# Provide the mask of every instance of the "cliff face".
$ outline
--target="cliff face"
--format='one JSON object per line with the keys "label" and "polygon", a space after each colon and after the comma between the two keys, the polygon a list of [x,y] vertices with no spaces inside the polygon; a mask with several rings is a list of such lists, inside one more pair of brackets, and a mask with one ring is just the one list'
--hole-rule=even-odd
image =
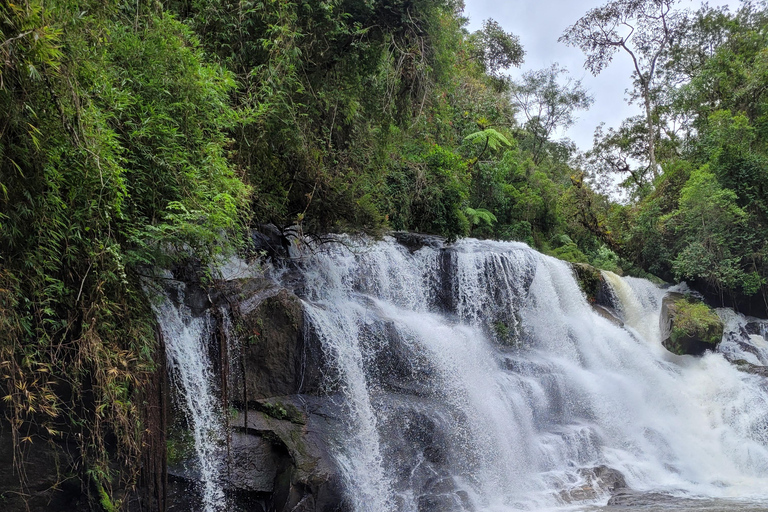
{"label": "cliff face", "polygon": [[[202,285],[199,270],[192,265],[172,271],[172,276],[164,278],[165,300],[184,311],[189,323],[203,318],[205,327],[199,340],[211,364],[211,387],[223,423],[217,465],[228,510],[304,512],[345,511],[338,473],[326,443],[341,426],[338,408],[331,405],[333,390],[321,385],[330,372],[318,342],[306,329],[300,300],[291,290],[259,275],[218,280]],[[169,370],[164,349],[168,341],[158,329],[161,350],[156,355],[157,367],[144,401],[146,433],[141,473],[136,489],[113,489],[114,504],[130,511],[201,511],[200,476],[192,440],[192,422],[185,410],[178,385],[168,380]],[[66,427],[56,438],[33,432],[34,442],[25,448],[23,461],[15,465],[14,444],[7,424],[0,422],[0,498],[4,512],[108,510],[110,504],[99,501],[99,489],[93,488],[80,461],[74,428]],[[26,486],[21,493],[19,481],[20,470]],[[122,470],[116,462],[115,474]]]}
{"label": "cliff face", "polygon": [[[187,282],[183,300],[192,315],[208,315],[207,348],[214,371],[217,392],[223,414],[224,431],[219,474],[229,508],[253,511],[326,512],[345,510],[338,473],[326,443],[340,427],[339,411],[332,404],[328,389],[323,387],[322,382],[328,371],[324,355],[317,341],[306,329],[301,302],[292,290],[260,276],[215,280],[209,288],[191,280]],[[170,412],[168,435],[173,452],[169,458],[168,511],[200,510],[199,476],[193,468],[194,455],[189,444],[189,420],[178,406],[177,390],[172,389],[169,399]]]}

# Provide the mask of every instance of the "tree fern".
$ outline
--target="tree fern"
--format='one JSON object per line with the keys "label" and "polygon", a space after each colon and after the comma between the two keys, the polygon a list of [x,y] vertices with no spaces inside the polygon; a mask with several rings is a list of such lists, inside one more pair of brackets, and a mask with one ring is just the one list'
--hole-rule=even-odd
{"label": "tree fern", "polygon": [[497,220],[496,216],[492,213],[486,209],[480,208],[476,209],[469,207],[464,208],[464,212],[471,225],[478,225],[482,223],[486,224],[488,226],[492,226]]}
{"label": "tree fern", "polygon": [[475,132],[465,137],[465,140],[475,143],[485,143],[486,147],[490,147],[492,150],[496,150],[503,146],[511,146],[510,141],[499,132],[492,128],[488,128],[481,131]]}

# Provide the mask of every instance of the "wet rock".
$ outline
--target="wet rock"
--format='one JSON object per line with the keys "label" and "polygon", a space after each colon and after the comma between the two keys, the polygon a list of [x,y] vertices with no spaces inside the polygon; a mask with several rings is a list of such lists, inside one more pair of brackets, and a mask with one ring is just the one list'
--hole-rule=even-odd
{"label": "wet rock", "polygon": [[418,395],[422,395],[428,392],[431,383],[437,376],[430,359],[417,344],[409,342],[404,333],[399,332],[392,321],[376,320],[364,326],[359,334],[361,344],[367,352],[371,353],[370,376],[372,383],[388,390]]}
{"label": "wet rock", "polygon": [[[23,454],[22,468],[26,481],[23,490],[20,486],[19,476],[14,465],[14,445],[8,425],[3,421],[0,425],[0,508],[5,512],[25,512],[39,510],[54,512],[74,512],[88,509],[80,488],[80,483],[73,473],[73,461],[69,451],[57,443],[49,442],[35,436],[33,443],[26,443],[22,450]],[[72,445],[70,453],[76,453],[77,449]]]}
{"label": "wet rock", "polygon": [[397,242],[407,248],[411,252],[415,252],[424,247],[430,247],[436,249],[442,248],[445,244],[445,239],[437,236],[406,232],[395,232],[391,235],[397,240]]}
{"label": "wet rock", "polygon": [[746,332],[750,335],[756,335],[761,336],[768,341],[768,321],[759,319],[753,319],[747,323],[744,327]]}
{"label": "wet rock", "polygon": [[433,494],[420,496],[418,500],[418,512],[463,512],[464,510],[461,499],[456,493],[451,493],[449,494]]}
{"label": "wet rock", "polygon": [[592,304],[592,310],[600,316],[606,319],[612,323],[620,327],[624,327],[624,322],[620,318],[619,314],[612,308],[598,304]]}
{"label": "wet rock", "polygon": [[262,253],[272,258],[279,259],[285,259],[290,257],[289,250],[290,247],[289,236],[272,224],[262,224],[257,227],[257,229],[251,232],[251,238],[253,246],[253,250],[258,253]]}
{"label": "wet rock", "polygon": [[441,312],[452,314],[456,312],[456,299],[454,289],[454,277],[456,273],[457,263],[456,249],[450,247],[441,251],[439,255],[440,269],[438,278],[440,283],[439,292],[436,305]]}
{"label": "wet rock", "polygon": [[701,355],[707,350],[715,350],[723,335],[724,324],[712,308],[701,302],[678,293],[668,293],[662,300],[660,320],[660,326],[663,333],[668,333],[662,343],[667,350],[679,355]]}
{"label": "wet rock", "polygon": [[569,489],[560,492],[560,498],[565,502],[570,503],[576,501],[586,501],[593,500],[608,493],[612,494],[627,488],[625,479],[622,473],[617,470],[604,465],[600,465],[593,468],[582,468],[578,470],[578,474],[583,480],[582,485]]}
{"label": "wet rock", "polygon": [[345,503],[339,471],[329,452],[328,440],[333,438],[333,433],[341,429],[342,422],[320,398],[293,396],[271,399],[273,405],[287,411],[293,411],[285,418],[277,418],[261,411],[251,410],[243,411],[231,422],[237,433],[237,446],[233,444],[232,451],[239,450],[244,461],[238,460],[230,467],[237,467],[245,462],[247,467],[227,481],[234,495],[248,496],[240,500],[240,505],[246,509],[252,510],[257,505],[266,510],[281,512],[343,512],[350,509]]}
{"label": "wet rock", "polygon": [[280,439],[234,431],[231,435],[229,451],[230,455],[228,476],[226,484],[230,488],[253,493],[273,493],[275,489],[275,484],[280,474],[287,470],[291,462],[290,454],[282,442],[276,442]]}
{"label": "wet rock", "polygon": [[584,263],[571,263],[570,265],[574,272],[577,283],[591,304],[609,307],[613,307],[613,295],[609,285],[606,283],[601,271],[595,267]]}
{"label": "wet rock", "polygon": [[768,377],[768,367],[754,364],[748,362],[742,359],[731,361],[737,368],[740,371],[747,373],[749,373],[763,377]]}
{"label": "wet rock", "polygon": [[580,469],[579,473],[591,482],[596,487],[613,492],[627,487],[626,481],[624,475],[619,471],[604,465],[600,465],[589,469]]}
{"label": "wet rock", "polygon": [[607,506],[612,506],[632,508],[644,508],[658,506],[664,507],[664,504],[672,503],[676,505],[675,510],[683,510],[685,509],[676,507],[688,501],[695,505],[697,500],[690,500],[683,498],[677,498],[667,494],[655,492],[642,492],[625,489],[618,492],[608,500]]}
{"label": "wet rock", "polygon": [[304,327],[304,315],[300,300],[285,289],[280,289],[237,319],[239,332],[242,370],[241,380],[236,383],[233,397],[237,400],[248,402],[272,396],[288,395],[303,392],[317,392],[321,386],[322,377],[319,370],[323,367],[323,355],[320,347],[312,343],[312,339],[305,336]]}

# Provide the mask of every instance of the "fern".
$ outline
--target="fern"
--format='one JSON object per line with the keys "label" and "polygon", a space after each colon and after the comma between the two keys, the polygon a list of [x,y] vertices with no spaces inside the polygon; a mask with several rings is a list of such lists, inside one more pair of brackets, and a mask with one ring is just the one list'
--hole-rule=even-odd
{"label": "fern", "polygon": [[495,215],[486,209],[480,208],[476,209],[468,207],[464,208],[464,212],[471,225],[478,225],[482,223],[490,227],[494,223],[498,221]]}
{"label": "fern", "polygon": [[511,146],[510,141],[499,132],[492,128],[488,128],[481,131],[475,132],[465,137],[465,140],[475,143],[484,143],[485,145],[493,150],[497,150],[503,146]]}

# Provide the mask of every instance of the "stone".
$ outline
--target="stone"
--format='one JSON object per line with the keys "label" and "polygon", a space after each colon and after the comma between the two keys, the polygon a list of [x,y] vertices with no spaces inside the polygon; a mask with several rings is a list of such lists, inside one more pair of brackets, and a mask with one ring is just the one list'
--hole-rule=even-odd
{"label": "stone", "polygon": [[619,327],[624,327],[624,322],[620,318],[619,314],[612,308],[598,304],[592,304],[592,308],[595,313],[609,321],[615,325]]}
{"label": "stone", "polygon": [[609,285],[606,283],[601,271],[597,268],[585,263],[570,263],[577,282],[590,304],[608,307],[613,307],[613,295]]}
{"label": "stone", "polygon": [[397,242],[405,247],[411,252],[415,252],[424,247],[430,247],[436,249],[442,248],[445,244],[445,239],[441,237],[433,235],[428,235],[416,233],[404,232],[401,231],[392,233],[392,235],[397,241]]}
{"label": "stone", "polygon": [[[278,399],[282,408],[300,416],[279,419],[257,410],[242,411],[231,423],[237,432],[237,448],[247,460],[246,468],[235,478],[227,481],[234,491],[253,493],[250,497],[251,504],[258,502],[264,509],[279,512],[345,512],[349,508],[345,503],[339,472],[331,455],[327,440],[332,438],[332,432],[341,429],[342,421],[321,398],[291,396]],[[241,462],[236,460],[233,468]]]}
{"label": "stone", "polygon": [[577,471],[584,483],[576,487],[560,491],[559,496],[564,502],[569,503],[576,501],[585,501],[594,500],[607,493],[614,494],[628,488],[623,474],[617,470],[604,465],[600,465],[592,468],[581,468]]}
{"label": "stone", "polygon": [[322,381],[321,370],[324,366],[324,356],[318,342],[304,336],[304,315],[300,300],[286,289],[281,289],[273,295],[267,297],[239,320],[241,346],[240,351],[242,370],[241,381],[236,383],[233,397],[237,400],[248,402],[274,396],[282,396],[305,392],[319,392]]}
{"label": "stone", "polygon": [[24,490],[20,488],[19,476],[14,467],[14,445],[9,426],[4,419],[0,424],[0,502],[3,512],[25,512],[39,510],[54,512],[74,512],[89,509],[81,492],[79,479],[72,476],[73,460],[69,453],[76,453],[77,449],[73,446],[68,450],[57,444],[33,435],[33,442],[23,447],[24,457],[22,466],[26,482]]}
{"label": "stone", "polygon": [[707,350],[715,350],[722,339],[724,327],[723,323],[714,310],[705,304],[688,296],[673,292],[666,294],[662,301],[660,320],[661,333],[668,333],[662,343],[667,350],[679,355],[701,355]]}

